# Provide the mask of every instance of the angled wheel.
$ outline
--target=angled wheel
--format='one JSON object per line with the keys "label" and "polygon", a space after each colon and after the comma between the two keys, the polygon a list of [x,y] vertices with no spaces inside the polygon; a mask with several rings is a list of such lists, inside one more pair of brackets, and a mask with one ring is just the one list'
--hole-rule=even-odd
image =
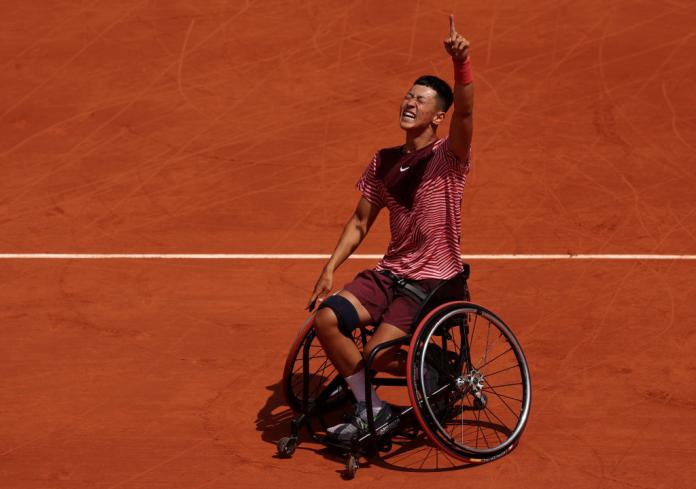
{"label": "angled wheel", "polygon": [[[347,401],[351,395],[345,382],[331,363],[316,337],[313,327],[314,319],[313,313],[301,327],[290,349],[285,364],[282,381],[286,400],[289,406],[296,412],[301,412],[305,387],[308,403],[320,402],[325,410],[332,409]],[[353,334],[355,343],[361,351],[364,343],[360,329],[356,329]],[[308,381],[305,386],[305,377]]]}
{"label": "angled wheel", "polygon": [[298,443],[297,437],[290,436],[282,438],[276,443],[277,449],[277,453],[280,458],[291,458],[295,451]]}
{"label": "angled wheel", "polygon": [[489,310],[469,302],[457,301],[440,305],[421,321],[413,335],[408,358],[408,390],[416,417],[428,437],[438,446],[456,458],[475,463],[490,461],[508,453],[518,442],[527,422],[531,401],[531,385],[527,363],[519,343],[507,325]]}

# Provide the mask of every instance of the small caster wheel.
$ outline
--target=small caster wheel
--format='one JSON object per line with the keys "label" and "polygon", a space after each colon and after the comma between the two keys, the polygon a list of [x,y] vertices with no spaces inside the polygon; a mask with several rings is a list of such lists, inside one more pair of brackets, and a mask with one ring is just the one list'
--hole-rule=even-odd
{"label": "small caster wheel", "polygon": [[277,443],[277,453],[280,458],[290,458],[294,453],[298,443],[298,439],[293,436],[281,438]]}
{"label": "small caster wheel", "polygon": [[355,455],[351,454],[347,458],[346,463],[346,467],[345,478],[349,480],[354,478],[359,467],[358,459]]}

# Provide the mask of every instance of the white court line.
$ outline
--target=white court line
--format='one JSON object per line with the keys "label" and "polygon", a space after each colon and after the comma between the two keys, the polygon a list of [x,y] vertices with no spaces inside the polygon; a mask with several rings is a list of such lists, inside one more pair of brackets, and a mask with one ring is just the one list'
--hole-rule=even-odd
{"label": "white court line", "polygon": [[[66,260],[95,260],[121,259],[130,260],[134,259],[155,260],[324,260],[330,258],[330,254],[227,254],[223,253],[211,254],[195,253],[191,254],[171,253],[158,254],[154,253],[0,253],[0,259],[9,260],[43,259]],[[696,260],[696,255],[686,254],[463,254],[462,260]],[[374,254],[354,254],[349,259],[366,260],[373,260],[380,259],[384,255]]]}

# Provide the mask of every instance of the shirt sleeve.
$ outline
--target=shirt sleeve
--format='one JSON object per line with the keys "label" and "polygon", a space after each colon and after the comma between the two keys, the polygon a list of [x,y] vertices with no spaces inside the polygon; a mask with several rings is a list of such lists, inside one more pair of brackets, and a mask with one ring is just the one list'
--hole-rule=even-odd
{"label": "shirt sleeve", "polygon": [[461,172],[468,175],[471,161],[471,146],[469,149],[467,157],[464,159],[459,158],[455,152],[451,148],[449,142],[449,138],[445,138],[441,145],[438,148],[442,155],[443,159],[446,163],[449,169]]}
{"label": "shirt sleeve", "polygon": [[383,197],[383,185],[381,181],[377,179],[376,175],[377,161],[377,155],[375,155],[370,163],[364,171],[361,177],[356,184],[357,189],[361,192],[364,198],[373,205],[381,209],[385,205]]}

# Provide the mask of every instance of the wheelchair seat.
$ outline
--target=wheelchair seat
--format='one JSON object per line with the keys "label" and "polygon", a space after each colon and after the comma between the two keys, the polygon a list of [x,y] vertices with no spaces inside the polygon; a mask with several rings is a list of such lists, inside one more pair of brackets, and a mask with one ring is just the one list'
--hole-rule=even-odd
{"label": "wheelchair seat", "polygon": [[411,334],[426,315],[438,306],[447,302],[456,301],[468,301],[470,298],[467,282],[470,274],[470,267],[468,263],[463,263],[463,270],[452,278],[443,280],[429,293],[414,318],[410,332]]}

